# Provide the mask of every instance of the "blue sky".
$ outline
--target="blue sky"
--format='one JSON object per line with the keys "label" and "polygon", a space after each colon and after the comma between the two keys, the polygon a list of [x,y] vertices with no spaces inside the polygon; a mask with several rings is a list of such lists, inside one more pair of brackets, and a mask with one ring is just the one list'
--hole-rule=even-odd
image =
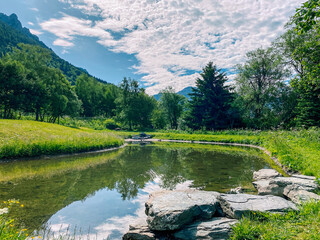
{"label": "blue sky", "polygon": [[118,84],[125,76],[139,80],[142,86],[146,87],[149,94],[155,94],[166,87],[171,86],[179,91],[188,86],[193,86],[200,70],[211,60],[221,68],[228,70],[231,81],[235,77],[232,70],[235,65],[245,62],[245,53],[260,47],[266,47],[277,37],[284,32],[284,25],[304,1],[299,0],[154,0],[3,0],[0,3],[1,12],[7,14],[16,13],[23,25],[28,28],[60,56],[75,65],[87,69],[89,73],[106,81]]}

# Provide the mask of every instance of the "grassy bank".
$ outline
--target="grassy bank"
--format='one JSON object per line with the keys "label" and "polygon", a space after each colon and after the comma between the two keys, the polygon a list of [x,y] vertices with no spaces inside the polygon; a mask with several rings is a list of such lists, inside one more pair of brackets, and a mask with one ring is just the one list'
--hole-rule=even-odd
{"label": "grassy bank", "polygon": [[97,131],[86,129],[78,129],[70,128],[54,124],[30,121],[18,120],[0,120],[0,159],[7,158],[32,157],[33,156],[79,152],[97,150],[119,146],[123,144],[123,139],[109,132]]}
{"label": "grassy bank", "polygon": [[263,239],[267,240],[271,239],[280,240],[294,239],[299,240],[315,239],[320,239],[320,202],[310,202],[301,206],[299,212],[290,212],[285,214],[265,213],[256,213],[251,215],[250,217],[244,218],[237,224],[233,227],[233,233],[231,237],[232,240],[245,240]]}

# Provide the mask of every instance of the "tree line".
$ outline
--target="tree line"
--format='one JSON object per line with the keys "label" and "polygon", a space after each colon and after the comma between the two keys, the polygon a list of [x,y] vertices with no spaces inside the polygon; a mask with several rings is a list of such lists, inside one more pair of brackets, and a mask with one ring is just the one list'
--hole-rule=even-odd
{"label": "tree line", "polygon": [[272,43],[270,47],[257,49],[247,53],[245,63],[235,67],[237,75],[232,84],[225,73],[212,62],[208,63],[203,69],[196,81],[196,87],[192,88],[189,100],[175,92],[173,88],[169,87],[161,91],[161,97],[159,101],[145,93],[145,89],[141,88],[136,80],[124,78],[119,86],[99,82],[94,78],[84,74],[80,75],[73,86],[67,80],[60,70],[52,67],[50,63],[52,57],[48,50],[37,46],[22,44],[2,57],[0,61],[0,114],[2,118],[17,118],[21,114],[34,114],[35,120],[55,122],[65,115],[72,116],[92,117],[99,116],[113,119],[121,124],[123,128],[133,129],[152,128],[158,129],[207,130],[215,130],[231,128],[249,128],[260,129],[320,126],[320,84],[319,1],[309,0],[299,8],[286,26],[286,32]]}

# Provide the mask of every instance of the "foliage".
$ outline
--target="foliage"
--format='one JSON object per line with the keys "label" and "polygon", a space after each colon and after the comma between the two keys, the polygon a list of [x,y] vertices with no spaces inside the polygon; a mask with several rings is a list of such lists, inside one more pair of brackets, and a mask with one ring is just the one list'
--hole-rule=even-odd
{"label": "foliage", "polygon": [[309,202],[301,206],[300,211],[292,211],[284,214],[278,213],[264,213],[260,212],[252,213],[248,218],[244,218],[233,227],[233,233],[230,239],[234,240],[255,239],[284,239],[282,240],[291,239],[298,239],[302,240],[307,239],[319,239],[320,227],[320,202]]}
{"label": "foliage", "polygon": [[15,222],[15,220],[8,217],[8,214],[12,209],[24,207],[25,206],[18,201],[14,200],[8,200],[0,204],[0,239],[5,240],[22,240],[27,239],[28,236],[27,229],[24,229]]}
{"label": "foliage", "polygon": [[236,79],[236,90],[239,96],[239,105],[242,109],[242,117],[247,126],[253,128],[265,128],[276,127],[284,123],[289,121],[292,114],[292,108],[294,108],[295,96],[291,89],[284,82],[289,75],[288,71],[282,63],[281,56],[274,52],[272,48],[260,49],[247,53],[247,59],[246,64],[238,66],[238,75]]}
{"label": "foliage", "polygon": [[30,121],[14,120],[0,120],[0,158],[8,158],[29,157],[43,155],[67,153],[72,153],[84,151],[90,151],[119,146],[123,144],[123,140],[111,133],[105,132],[100,132],[92,130],[73,129],[58,125]]}
{"label": "foliage", "polygon": [[151,121],[152,113],[156,104],[156,100],[152,97],[148,96],[145,92],[143,88],[139,88],[139,85],[137,81],[130,79],[124,78],[120,85],[120,96],[116,99],[118,118],[123,124],[128,126],[130,130],[134,127],[138,128],[142,128],[151,126]]}
{"label": "foliage", "polygon": [[111,84],[107,85],[98,82],[93,78],[86,74],[82,74],[77,78],[75,88],[76,93],[80,100],[82,101],[83,113],[82,115],[86,117],[103,116],[110,117],[114,116],[114,113],[116,108],[115,99],[119,96],[119,91],[117,87]]}
{"label": "foliage", "polygon": [[[320,126],[320,79],[320,43],[319,39],[320,35],[320,21],[319,23],[320,16],[319,12],[320,4],[318,0],[309,0],[296,10],[296,13],[289,24],[290,28],[287,34],[295,35],[295,39],[299,40],[296,44],[292,46],[289,52],[294,60],[299,62],[300,68],[304,71],[299,71],[297,76],[293,80],[291,84],[292,86],[298,94],[298,106],[296,110],[297,114],[296,122],[300,126]],[[288,42],[289,41],[285,42],[288,47]]]}
{"label": "foliage", "polygon": [[232,125],[231,123],[232,121],[230,111],[231,109],[232,95],[230,92],[230,87],[225,86],[227,79],[224,73],[214,65],[211,61],[203,70],[203,71],[200,75],[201,77],[196,80],[196,88],[192,88],[193,93],[188,94],[192,97],[189,103],[189,111],[186,119],[188,124],[190,128],[197,129],[204,128],[209,130],[216,129],[223,129],[228,127]]}
{"label": "foliage", "polygon": [[44,120],[46,115],[49,122],[54,122],[62,116],[66,114],[71,115],[77,115],[80,109],[80,103],[72,87],[60,70],[48,67],[51,57],[49,51],[41,47],[29,45],[19,44],[19,48],[15,48],[14,50],[3,57],[0,63],[0,70],[2,73],[0,80],[4,87],[0,91],[1,103],[3,112],[2,117],[9,118],[13,118],[13,112],[18,110],[22,112],[35,113],[37,120]]}
{"label": "foliage", "polygon": [[166,120],[170,125],[171,129],[177,129],[178,127],[178,121],[181,116],[184,109],[184,105],[186,98],[183,96],[176,93],[172,87],[169,87],[161,91],[160,106],[161,107],[164,114]]}

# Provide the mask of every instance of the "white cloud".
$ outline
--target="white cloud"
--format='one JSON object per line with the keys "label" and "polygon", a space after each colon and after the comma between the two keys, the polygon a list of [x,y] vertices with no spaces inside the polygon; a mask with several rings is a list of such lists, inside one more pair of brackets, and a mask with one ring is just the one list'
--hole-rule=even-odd
{"label": "white cloud", "polygon": [[39,9],[37,8],[29,8],[32,10],[36,12],[39,12]]}
{"label": "white cloud", "polygon": [[54,41],[53,44],[53,45],[65,47],[71,47],[75,45],[71,42],[61,39],[58,39]]}
{"label": "white cloud", "polygon": [[28,22],[29,25],[34,26],[34,23],[30,22]]}
{"label": "white cloud", "polygon": [[34,29],[29,29],[31,33],[35,35],[39,35],[44,34],[42,32]]}
{"label": "white cloud", "polygon": [[[58,38],[71,41],[77,36],[83,36],[96,37],[98,43],[115,52],[122,52],[135,55],[139,62],[139,66],[134,66],[137,72],[146,75],[141,79],[148,87],[148,93],[153,94],[167,86],[172,86],[178,91],[185,87],[193,84],[197,74],[188,75],[182,74],[186,69],[198,71],[211,60],[221,68],[231,68],[236,64],[243,62],[246,52],[262,46],[268,46],[277,36],[283,32],[283,27],[295,10],[304,0],[207,0],[81,0],[59,0],[89,15],[98,16],[103,19],[95,21],[81,19],[66,15],[59,19],[51,19],[40,24],[44,30],[54,33]],[[111,36],[110,31],[121,34],[121,38],[116,40]]]}

